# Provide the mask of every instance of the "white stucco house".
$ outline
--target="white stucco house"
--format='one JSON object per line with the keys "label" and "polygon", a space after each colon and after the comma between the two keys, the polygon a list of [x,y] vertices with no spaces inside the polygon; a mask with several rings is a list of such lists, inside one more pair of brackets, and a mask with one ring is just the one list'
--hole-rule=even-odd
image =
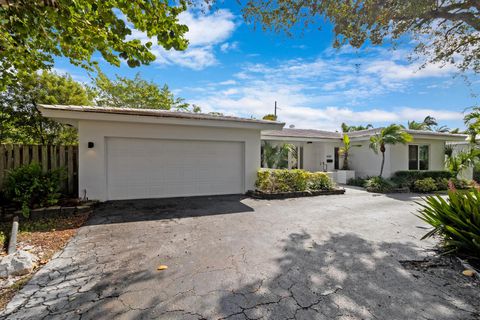
{"label": "white stucco house", "polygon": [[[342,133],[317,130],[283,129],[284,123],[279,122],[244,118],[159,110],[50,105],[40,105],[39,110],[45,116],[78,128],[79,140],[79,196],[103,201],[111,200],[230,194],[239,194],[254,189],[257,170],[261,167],[261,140],[276,143],[293,143],[297,148],[298,160],[297,167],[312,171],[333,171],[341,167],[341,159],[337,152],[341,144]],[[414,141],[407,145],[388,147],[384,172],[387,177],[398,170],[442,170],[444,161],[444,146],[447,141],[464,141],[466,136],[416,131],[407,131],[414,136]],[[350,156],[350,166],[356,171],[357,176],[378,175],[381,159],[368,148],[368,140],[377,129],[349,133],[352,143],[362,145],[353,149]]]}
{"label": "white stucco house", "polygon": [[[318,130],[296,129],[281,129],[283,130],[262,131],[262,140],[273,144],[288,143],[296,146],[299,159],[298,163],[293,164],[298,168],[310,171],[321,171],[334,172],[342,167],[343,158],[338,152],[339,148],[343,146],[342,139],[344,133]],[[404,130],[413,136],[413,141],[405,145],[399,144],[386,147],[383,177],[389,177],[397,171],[408,170],[445,170],[445,146],[447,142],[464,142],[468,136],[461,134],[453,134],[428,131]],[[381,156],[373,152],[369,147],[369,138],[379,132],[381,128],[367,129],[348,133],[352,146],[349,156],[349,167],[354,170],[357,177],[375,176],[379,174],[381,162]]]}

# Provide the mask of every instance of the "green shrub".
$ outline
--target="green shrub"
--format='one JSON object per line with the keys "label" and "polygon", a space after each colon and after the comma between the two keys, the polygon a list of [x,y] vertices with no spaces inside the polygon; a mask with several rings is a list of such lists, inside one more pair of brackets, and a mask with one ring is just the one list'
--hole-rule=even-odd
{"label": "green shrub", "polygon": [[476,189],[468,191],[449,191],[447,200],[443,198],[439,195],[426,197],[425,202],[419,204],[423,207],[419,211],[418,217],[433,227],[433,230],[427,233],[423,238],[439,235],[443,238],[443,244],[448,251],[458,251],[473,256],[480,257],[480,191]]}
{"label": "green shrub", "polygon": [[456,179],[451,179],[456,189],[464,190],[469,189],[471,189],[474,185],[473,180],[459,179],[454,178]]}
{"label": "green shrub", "polygon": [[414,185],[415,181],[430,178],[434,179],[436,181],[442,179],[449,179],[453,178],[453,174],[451,172],[443,170],[444,171],[430,171],[412,170],[407,171],[396,171],[392,177],[392,181],[393,181],[400,187],[408,187],[414,189]]}
{"label": "green shrub", "polygon": [[364,187],[366,182],[369,178],[352,178],[347,181],[347,185],[362,187]]}
{"label": "green shrub", "polygon": [[285,169],[262,169],[257,172],[257,179],[255,185],[257,189],[263,192],[273,193],[286,192],[325,190],[331,190],[333,187],[333,183],[326,173],[320,172],[310,172],[298,169],[291,170]]}
{"label": "green shrub", "polygon": [[63,168],[46,172],[43,172],[41,167],[37,162],[32,164],[21,166],[8,172],[4,185],[4,189],[7,200],[11,201],[20,205],[22,212],[25,217],[29,216],[31,208],[38,206],[52,205],[57,203],[60,196],[60,185],[65,176]]}
{"label": "green shrub", "polygon": [[375,176],[377,177],[372,177],[367,180],[366,179],[365,188],[370,192],[387,193],[391,191],[395,188],[395,185],[391,180],[382,178],[383,177]]}
{"label": "green shrub", "polygon": [[420,179],[414,182],[414,190],[418,192],[426,193],[436,191],[438,187],[436,181],[432,178],[427,178],[423,179]]}
{"label": "green shrub", "polygon": [[438,178],[435,182],[437,187],[437,190],[448,190],[449,186],[449,179],[443,178],[439,179]]}

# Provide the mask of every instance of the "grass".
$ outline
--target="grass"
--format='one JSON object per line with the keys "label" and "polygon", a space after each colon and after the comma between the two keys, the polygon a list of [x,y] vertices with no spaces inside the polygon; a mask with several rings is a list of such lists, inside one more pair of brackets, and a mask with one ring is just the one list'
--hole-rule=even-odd
{"label": "grass", "polygon": [[[74,235],[77,229],[85,223],[88,218],[89,213],[76,214],[78,215],[65,216],[54,218],[45,218],[41,219],[20,221],[19,226],[19,232],[17,236],[17,245],[20,247],[30,246],[34,249],[30,251],[39,258],[39,266],[46,264],[57,251],[61,250]],[[20,278],[13,284],[9,287],[0,289],[0,310],[4,309],[13,296],[22,288],[39,268],[38,266],[33,273]],[[5,249],[8,244],[7,242],[11,227],[11,222],[2,222],[0,225],[0,244],[2,249],[0,255],[6,255]]]}

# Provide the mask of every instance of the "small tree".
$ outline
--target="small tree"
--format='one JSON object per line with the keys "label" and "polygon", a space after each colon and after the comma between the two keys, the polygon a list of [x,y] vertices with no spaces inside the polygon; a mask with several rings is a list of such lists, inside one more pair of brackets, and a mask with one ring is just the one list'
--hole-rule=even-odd
{"label": "small tree", "polygon": [[351,145],[350,139],[348,135],[344,133],[343,138],[343,142],[344,146],[339,149],[339,154],[343,155],[344,161],[343,160],[342,170],[349,170],[349,165],[348,160],[350,149],[353,147],[360,147],[360,145]]}
{"label": "small tree", "polygon": [[379,150],[382,155],[382,159],[380,173],[380,177],[382,176],[384,167],[385,157],[386,145],[394,145],[398,143],[405,144],[413,140],[412,136],[406,132],[404,130],[401,126],[396,124],[393,124],[389,126],[380,130],[380,132],[370,138],[370,147],[377,155]]}

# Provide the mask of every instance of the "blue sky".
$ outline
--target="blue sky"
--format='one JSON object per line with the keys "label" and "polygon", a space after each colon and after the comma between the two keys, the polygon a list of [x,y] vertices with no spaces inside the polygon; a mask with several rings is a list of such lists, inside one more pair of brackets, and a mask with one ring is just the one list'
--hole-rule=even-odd
{"label": "blue sky", "polygon": [[[411,46],[408,39],[395,51],[382,47],[368,46],[360,50],[348,47],[338,50],[332,48],[331,26],[325,23],[320,31],[313,27],[305,32],[294,32],[293,37],[256,30],[245,24],[240,14],[240,7],[232,0],[230,6],[220,5],[215,11],[204,13],[190,11],[182,14],[181,21],[189,26],[190,47],[184,52],[166,51],[156,45],[153,50],[158,59],[148,66],[131,69],[124,63],[119,69],[100,61],[100,66],[105,73],[112,77],[116,74],[132,77],[139,71],[144,78],[162,85],[166,82],[174,92],[188,101],[200,105],[204,112],[217,111],[225,114],[259,118],[268,113],[272,113],[275,99],[279,107],[279,120],[299,128],[310,128],[334,130],[339,128],[341,122],[352,124],[363,124],[370,123],[377,126],[393,123],[406,123],[408,119],[420,121],[427,115],[431,115],[450,128],[463,127],[463,111],[479,102],[479,98],[471,96],[480,89],[480,77],[468,74],[471,85],[467,84],[454,67],[429,65],[419,70],[420,62],[408,62]],[[78,81],[88,81],[88,75],[84,70],[70,65],[65,59],[57,59],[55,67],[60,72],[68,72]],[[133,36],[147,40],[144,34],[136,31]]]}

